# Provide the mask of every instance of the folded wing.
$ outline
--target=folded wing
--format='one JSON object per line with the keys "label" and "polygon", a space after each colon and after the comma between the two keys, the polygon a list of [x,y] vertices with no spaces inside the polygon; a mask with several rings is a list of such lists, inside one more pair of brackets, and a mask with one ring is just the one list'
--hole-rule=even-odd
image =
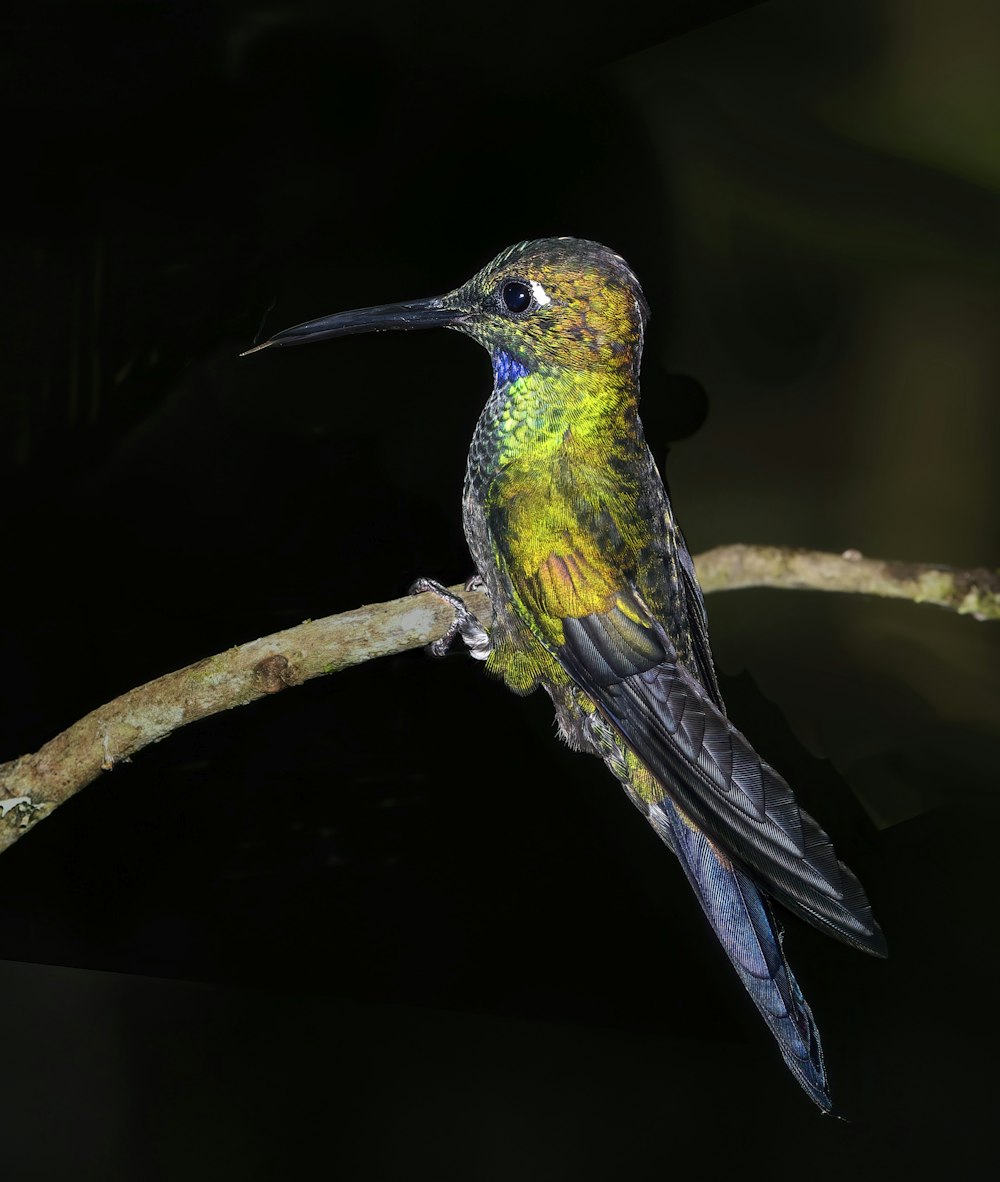
{"label": "folded wing", "polygon": [[632,589],[624,587],[609,610],[562,619],[563,642],[556,651],[556,658],[599,707],[602,713],[695,825],[752,874],[763,889],[810,922],[846,942],[876,955],[885,955],[885,942],[859,881],[837,858],[827,834],[798,806],[787,783],[756,752],[709,696],[709,692],[679,660],[672,642]]}

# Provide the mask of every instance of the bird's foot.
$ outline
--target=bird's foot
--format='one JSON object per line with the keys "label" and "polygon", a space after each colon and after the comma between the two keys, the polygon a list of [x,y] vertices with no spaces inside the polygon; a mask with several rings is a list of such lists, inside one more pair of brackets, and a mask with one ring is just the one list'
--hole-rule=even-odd
{"label": "bird's foot", "polygon": [[[455,615],[445,635],[426,646],[433,656],[444,657],[456,636],[460,635],[472,657],[478,660],[487,660],[491,650],[488,632],[460,597],[438,582],[427,578],[418,578],[410,588],[409,594],[433,593],[453,608]],[[464,583],[467,591],[482,588],[481,577],[474,574]]]}

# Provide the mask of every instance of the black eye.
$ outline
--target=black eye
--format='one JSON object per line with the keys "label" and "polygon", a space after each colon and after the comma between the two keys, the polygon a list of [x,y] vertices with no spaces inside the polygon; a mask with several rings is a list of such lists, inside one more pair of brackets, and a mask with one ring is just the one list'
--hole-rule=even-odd
{"label": "black eye", "polygon": [[530,288],[523,282],[515,280],[504,284],[502,291],[503,302],[509,311],[516,314],[525,310],[531,302],[532,297]]}

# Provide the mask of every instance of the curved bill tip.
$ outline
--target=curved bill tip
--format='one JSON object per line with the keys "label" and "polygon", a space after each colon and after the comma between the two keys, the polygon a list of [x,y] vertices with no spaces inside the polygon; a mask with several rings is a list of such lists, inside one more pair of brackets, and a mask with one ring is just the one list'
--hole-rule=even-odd
{"label": "curved bill tip", "polygon": [[413,330],[437,327],[455,327],[463,323],[469,313],[438,297],[364,308],[335,314],[297,325],[277,333],[268,339],[241,353],[240,358],[273,347],[293,346],[328,339],[369,332],[400,330]]}

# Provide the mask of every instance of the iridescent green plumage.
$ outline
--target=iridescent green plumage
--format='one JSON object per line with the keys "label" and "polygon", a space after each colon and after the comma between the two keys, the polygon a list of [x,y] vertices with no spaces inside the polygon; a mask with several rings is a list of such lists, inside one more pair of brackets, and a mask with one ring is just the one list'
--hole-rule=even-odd
{"label": "iridescent green plumage", "polygon": [[638,417],[639,368],[647,310],[636,276],[618,255],[597,243],[563,238],[522,243],[504,252],[466,284],[444,297],[332,316],[279,333],[261,348],[380,328],[451,327],[474,337],[491,353],[495,384],[472,437],[464,494],[464,528],[478,575],[489,595],[494,617],[487,632],[458,605],[457,624],[473,653],[520,694],[542,685],[553,700],[561,733],[572,747],[602,757],[681,865],[706,915],[800,1084],[822,1109],[831,1107],[817,1029],[782,952],[780,932],[765,896],[770,895],[829,934],[880,956],[885,944],[859,882],[836,857],[827,835],[798,807],[788,786],[728,721],[714,671],[701,591]]}

